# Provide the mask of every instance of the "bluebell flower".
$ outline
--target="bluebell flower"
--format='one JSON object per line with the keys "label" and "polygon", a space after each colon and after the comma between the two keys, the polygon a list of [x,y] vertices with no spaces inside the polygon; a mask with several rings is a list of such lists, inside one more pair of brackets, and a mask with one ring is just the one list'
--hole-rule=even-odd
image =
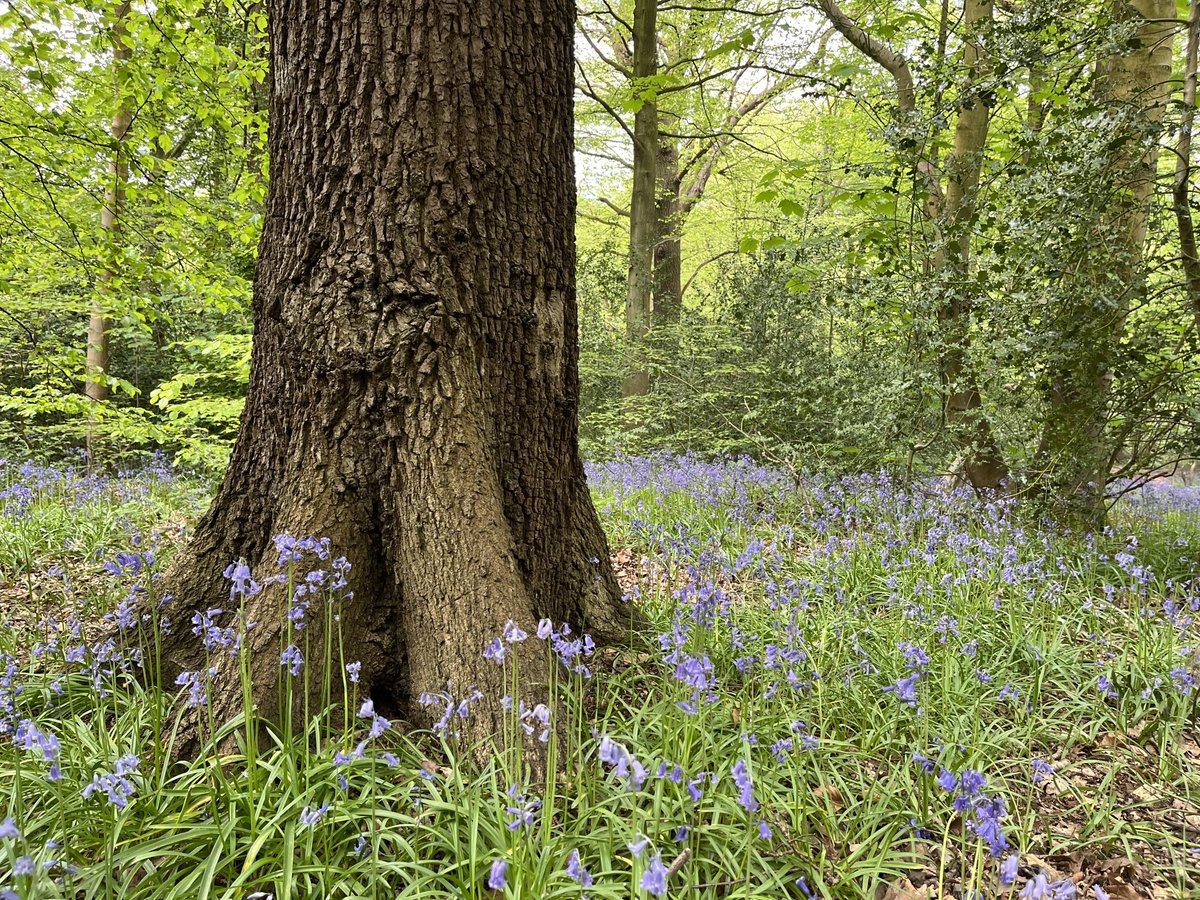
{"label": "bluebell flower", "polygon": [[653,896],[658,897],[666,896],[667,890],[666,880],[667,869],[659,855],[655,854],[651,859],[640,881],[640,888]]}
{"label": "bluebell flower", "polygon": [[1007,857],[1001,865],[1000,876],[1001,883],[1006,886],[1012,885],[1017,878],[1019,861],[1017,856],[1014,854]]}
{"label": "bluebell flower", "polygon": [[513,621],[509,620],[506,624],[503,630],[503,636],[505,641],[510,644],[515,643],[522,642],[528,638],[528,634],[524,631]]}
{"label": "bluebell flower", "polygon": [[518,785],[512,784],[506,793],[513,802],[506,807],[506,812],[513,817],[508,823],[509,830],[515,832],[534,823],[536,816],[542,805],[542,801],[537,799],[528,799],[524,793],[519,791]]}
{"label": "bluebell flower", "polygon": [[739,759],[732,768],[731,773],[733,780],[739,791],[739,803],[747,812],[754,812],[759,808],[759,804],[753,795],[753,787],[751,775],[744,760]]}
{"label": "bluebell flower", "polygon": [[644,836],[640,836],[633,841],[627,843],[627,848],[635,859],[639,858],[649,844],[649,839]]}
{"label": "bluebell flower", "polygon": [[912,758],[914,762],[920,764],[922,771],[926,774],[933,774],[935,769],[935,765],[933,761],[927,757],[917,752],[914,752]]}
{"label": "bluebell flower", "polygon": [[499,891],[504,890],[506,886],[506,874],[507,864],[505,860],[501,859],[493,860],[487,882],[488,888]]}
{"label": "bluebell flower", "polygon": [[581,864],[579,851],[577,849],[572,851],[567,863],[566,869],[566,873],[570,878],[578,883],[584,888],[591,887],[594,882],[593,876],[589,874],[585,867]]}
{"label": "bluebell flower", "polygon": [[1032,878],[1028,880],[1018,896],[1027,900],[1049,900],[1052,896],[1052,889],[1049,881],[1044,872],[1039,872]]}
{"label": "bluebell flower", "polygon": [[110,805],[119,809],[126,809],[129,799],[136,794],[137,787],[130,777],[136,773],[139,765],[139,759],[131,753],[116,759],[112,773],[93,773],[92,781],[82,790],[81,795],[84,799],[89,799],[97,792],[104,793]]}
{"label": "bluebell flower", "polygon": [[505,647],[500,638],[493,638],[485,648],[482,656],[499,664],[503,663],[505,657],[506,651]]}
{"label": "bluebell flower", "polygon": [[647,769],[622,745],[613,741],[606,735],[601,738],[598,754],[601,761],[614,767],[613,772],[615,777],[628,780],[630,789],[634,791],[640,790],[648,775]]}
{"label": "bluebell flower", "polygon": [[304,662],[301,652],[297,646],[293,644],[287,647],[280,657],[280,666],[288,668],[290,675],[297,676],[300,672],[303,666]]}
{"label": "bluebell flower", "polygon": [[35,864],[32,858],[28,854],[20,857],[15,861],[12,871],[14,876],[26,876],[33,875],[36,870]]}
{"label": "bluebell flower", "polygon": [[913,707],[917,707],[917,699],[915,687],[921,676],[921,672],[914,672],[908,676],[899,680],[896,684],[886,686],[881,689],[886,693],[894,693],[899,700]]}
{"label": "bluebell flower", "polygon": [[21,835],[12,818],[8,817],[3,820],[0,824],[0,839],[20,839]]}
{"label": "bluebell flower", "polygon": [[352,683],[358,683],[360,676],[362,664],[356,661],[347,664],[345,668]]}
{"label": "bluebell flower", "polygon": [[175,685],[188,688],[188,697],[186,701],[186,707],[193,708],[205,704],[207,700],[204,683],[200,672],[190,672],[181,672],[176,678]]}
{"label": "bluebell flower", "polygon": [[331,805],[327,802],[318,807],[313,807],[305,806],[302,810],[299,816],[299,825],[306,827],[310,827],[314,826],[321,821],[329,809]]}

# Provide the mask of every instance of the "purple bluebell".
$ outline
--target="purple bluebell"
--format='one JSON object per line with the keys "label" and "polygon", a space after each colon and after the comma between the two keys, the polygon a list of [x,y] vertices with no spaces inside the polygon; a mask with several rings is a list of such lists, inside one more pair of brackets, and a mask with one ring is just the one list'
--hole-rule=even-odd
{"label": "purple bluebell", "polygon": [[493,890],[500,891],[504,890],[506,886],[506,878],[507,862],[502,859],[495,859],[492,864],[487,882],[487,887]]}
{"label": "purple bluebell", "polygon": [[667,892],[666,876],[668,871],[659,854],[655,854],[650,860],[640,882],[640,888],[652,896],[659,897],[665,896]]}
{"label": "purple bluebell", "polygon": [[578,883],[584,888],[591,887],[594,882],[594,878],[581,863],[578,849],[572,851],[567,863],[566,869],[566,873],[570,878]]}

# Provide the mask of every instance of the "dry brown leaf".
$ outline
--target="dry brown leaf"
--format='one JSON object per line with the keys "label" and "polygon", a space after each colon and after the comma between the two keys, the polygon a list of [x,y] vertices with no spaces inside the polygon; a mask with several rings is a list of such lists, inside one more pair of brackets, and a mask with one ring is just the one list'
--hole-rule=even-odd
{"label": "dry brown leaf", "polygon": [[876,900],[929,900],[929,887],[916,888],[910,880],[902,876],[889,884],[879,886],[876,891]]}
{"label": "dry brown leaf", "polygon": [[844,798],[840,790],[835,785],[822,785],[813,790],[812,795],[814,799],[821,800],[828,800],[831,805],[836,808],[842,808],[845,804]]}
{"label": "dry brown leaf", "polygon": [[1142,900],[1141,896],[1137,893],[1131,885],[1123,882],[1111,883],[1106,889],[1110,900]]}

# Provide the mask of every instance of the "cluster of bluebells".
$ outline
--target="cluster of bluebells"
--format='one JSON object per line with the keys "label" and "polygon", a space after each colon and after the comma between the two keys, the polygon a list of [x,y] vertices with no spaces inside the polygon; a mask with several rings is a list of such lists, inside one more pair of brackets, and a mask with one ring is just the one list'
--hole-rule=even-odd
{"label": "cluster of bluebells", "polygon": [[[456,700],[449,689],[437,692],[421,692],[418,696],[418,703],[424,707],[441,708],[442,712],[438,720],[433,724],[433,731],[441,735],[456,736],[457,726],[469,717],[471,705],[483,699],[482,692],[472,687],[466,696]],[[355,681],[357,673],[352,673],[351,678]]]}
{"label": "cluster of bluebells", "polygon": [[886,693],[893,693],[897,699],[914,708],[918,708],[918,700],[916,694],[916,685],[926,674],[930,660],[929,656],[920,647],[908,642],[902,642],[899,647],[905,659],[905,665],[909,673],[895,684],[886,686],[882,689]]}
{"label": "cluster of bluebells", "polygon": [[[556,658],[569,670],[586,678],[591,678],[591,672],[585,661],[595,651],[595,645],[590,635],[574,636],[568,623],[563,623],[557,630],[550,619],[544,618],[539,621],[535,635],[537,639],[548,643]],[[503,665],[511,645],[521,643],[529,639],[529,634],[510,619],[504,627],[501,636],[495,637],[488,643],[483,652],[484,658]]]}
{"label": "cluster of bluebells", "polygon": [[978,770],[967,769],[958,774],[940,767],[937,777],[937,785],[952,796],[952,804],[955,811],[964,817],[970,829],[988,845],[989,854],[996,859],[1003,856],[1009,848],[1002,821],[1007,816],[1007,805],[1002,795],[986,793],[987,780]]}
{"label": "cluster of bluebells", "polygon": [[109,804],[118,809],[126,809],[129,800],[137,791],[137,785],[132,779],[139,767],[139,761],[136,755],[128,754],[117,759],[111,772],[94,773],[92,780],[81,792],[83,799],[89,799],[96,793],[104,794]]}
{"label": "cluster of bluebells", "polygon": [[72,465],[57,467],[42,465],[29,461],[18,462],[0,458],[0,473],[5,486],[0,489],[0,514],[11,520],[20,520],[28,518],[34,505],[40,502],[54,502],[78,510],[113,503],[123,504],[146,498],[158,487],[175,483],[178,477],[165,454],[157,452],[136,465],[125,468],[114,475],[90,468],[80,469]]}
{"label": "cluster of bluebells", "polygon": [[640,791],[648,776],[648,771],[642,763],[621,744],[605,735],[601,737],[598,749],[598,755],[601,762],[611,767],[613,776],[618,780],[626,783],[630,791]]}
{"label": "cluster of bluebells", "polygon": [[13,734],[13,741],[20,750],[40,756],[43,761],[49,764],[46,777],[48,781],[59,781],[62,776],[58,761],[61,748],[57,737],[47,730],[41,729],[30,719],[22,719],[17,725]]}

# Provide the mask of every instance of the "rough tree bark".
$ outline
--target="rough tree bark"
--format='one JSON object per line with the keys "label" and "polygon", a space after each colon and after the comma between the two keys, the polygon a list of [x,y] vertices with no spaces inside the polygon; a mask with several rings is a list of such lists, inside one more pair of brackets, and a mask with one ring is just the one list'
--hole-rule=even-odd
{"label": "rough tree bark", "polygon": [[[987,59],[981,37],[992,20],[992,0],[965,0],[963,14],[966,37],[963,59],[967,74],[962,93],[965,102],[956,119],[954,151],[946,161],[947,183],[944,190],[936,164],[919,145],[916,150],[915,169],[926,194],[924,213],[934,232],[934,249],[926,263],[930,276],[944,283],[938,311],[942,346],[938,361],[943,387],[943,412],[947,430],[961,452],[961,473],[976,490],[998,491],[1008,479],[1009,473],[983,405],[977,378],[970,364],[970,298],[954,283],[965,284],[970,252],[970,226],[991,113],[979,92],[978,82],[987,70]],[[910,66],[902,52],[861,29],[834,0],[819,0],[819,5],[829,22],[849,43],[890,74],[895,85],[898,121],[911,128],[916,116],[916,94]]]}
{"label": "rough tree bark", "polygon": [[[626,397],[647,395],[650,388],[650,374],[642,349],[653,320],[654,250],[657,216],[656,189],[656,163],[659,150],[657,100],[643,97],[635,114],[633,132],[633,172],[630,210],[630,244],[628,286],[626,302],[626,334],[632,355],[622,391]],[[633,74],[635,90],[643,94],[651,87],[645,80],[653,78],[657,71],[657,0],[637,0],[634,10],[633,33]]]}
{"label": "rough tree bark", "polygon": [[[351,606],[341,614],[346,658],[362,661],[361,682],[381,710],[427,725],[431,714],[415,701],[421,691],[484,691],[467,736],[497,734],[502,676],[480,653],[510,618],[529,631],[544,616],[605,642],[627,636],[634,611],[622,605],[577,449],[577,328],[574,279],[572,123],[573,11],[571,0],[415,0],[269,0],[271,93],[269,135],[271,173],[253,302],[255,333],[250,383],[241,428],[225,479],[185,552],[166,576],[178,625],[166,649],[165,677],[199,667],[198,643],[183,623],[189,610],[229,604],[222,569],[244,557],[259,574],[276,572],[273,534],[324,535],[353,562]],[[276,717],[281,597],[270,587],[251,599],[249,648],[259,714]],[[547,677],[542,653],[521,660],[527,698]],[[219,705],[236,691],[211,691]],[[224,662],[218,680],[234,677]]]}
{"label": "rough tree bark", "polygon": [[1126,119],[1124,140],[1111,165],[1114,202],[1102,228],[1114,238],[1106,247],[1106,265],[1117,277],[1103,280],[1104,291],[1086,285],[1076,292],[1078,300],[1060,312],[1060,350],[1049,374],[1049,400],[1036,460],[1043,501],[1062,521],[1088,530],[1102,526],[1106,515],[1105,489],[1110,477],[1114,450],[1107,433],[1110,391],[1126,318],[1134,301],[1144,294],[1145,282],[1142,260],[1160,152],[1159,140],[1171,91],[1172,42],[1176,28],[1174,0],[1114,0],[1114,19],[1134,27],[1134,39],[1127,51],[1111,57],[1098,75],[1096,95]]}
{"label": "rough tree bark", "polygon": [[[103,403],[108,397],[107,371],[110,363],[109,335],[112,323],[110,310],[116,281],[119,277],[117,254],[122,231],[121,216],[125,204],[128,163],[123,146],[126,135],[131,125],[133,112],[126,86],[126,69],[132,54],[126,39],[130,2],[123,0],[113,7],[111,34],[113,49],[112,59],[115,107],[110,130],[115,146],[109,160],[104,202],[100,212],[101,227],[107,238],[105,261],[90,310],[87,330],[85,396],[94,403]],[[89,423],[88,439],[91,444],[94,427],[94,417]]]}

